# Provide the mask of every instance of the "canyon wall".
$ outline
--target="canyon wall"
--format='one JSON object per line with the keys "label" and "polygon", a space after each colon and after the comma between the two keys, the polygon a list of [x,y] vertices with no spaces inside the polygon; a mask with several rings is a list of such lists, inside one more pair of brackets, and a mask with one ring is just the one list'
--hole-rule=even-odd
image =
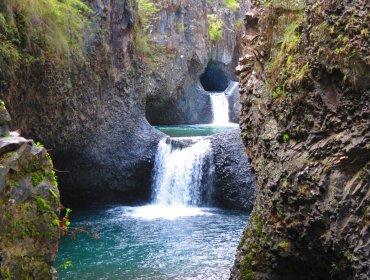
{"label": "canyon wall", "polygon": [[[5,100],[13,120],[12,129],[22,129],[22,135],[43,143],[49,148],[59,176],[62,201],[71,206],[103,202],[140,203],[149,201],[151,193],[151,174],[158,142],[165,136],[150,125],[146,117],[153,123],[184,123],[211,122],[211,111],[209,97],[200,84],[200,77],[209,62],[226,80],[226,84],[234,77],[232,70],[239,55],[238,40],[242,31],[235,32],[234,27],[241,21],[241,16],[248,7],[248,1],[242,1],[240,8],[233,11],[225,6],[224,1],[155,1],[159,10],[146,34],[138,31],[145,28],[138,13],[138,2],[131,0],[96,1],[87,2],[92,10],[90,15],[91,25],[84,36],[87,45],[84,53],[85,61],[77,63],[71,58],[66,65],[59,65],[56,61],[47,59],[42,63],[35,63],[21,69],[13,83],[6,87],[1,84],[0,97]],[[222,20],[223,37],[215,41],[210,40],[208,14],[216,14],[216,18]],[[140,36],[148,37],[149,52],[144,52],[137,42]]]}
{"label": "canyon wall", "polygon": [[9,134],[8,126],[11,118],[2,102],[0,108],[0,226],[0,279],[57,279],[57,272],[53,266],[57,253],[60,230],[59,225],[59,219],[60,199],[55,176],[51,159],[45,148],[31,140]]}
{"label": "canyon wall", "polygon": [[[241,50],[239,42],[242,32],[242,21],[244,13],[248,10],[250,5],[249,0],[240,1],[240,7],[234,11],[225,5],[225,1],[220,0],[214,1],[199,1],[177,0],[173,1],[158,1],[158,5],[161,9],[150,30],[149,39],[157,48],[152,55],[156,58],[150,62],[149,73],[146,78],[146,90],[147,94],[146,109],[146,114],[149,121],[154,124],[206,123],[212,123],[212,113],[210,100],[207,91],[207,83],[215,85],[218,91],[225,90],[230,80],[237,80],[234,71]],[[211,18],[222,21],[222,37],[216,40],[212,40],[209,33]],[[205,72],[210,74],[205,76],[202,84],[201,75]],[[239,106],[235,109],[239,112]]]}
{"label": "canyon wall", "polygon": [[256,1],[253,10],[245,16],[246,33],[242,40],[244,50],[238,69],[241,86],[241,100],[242,108],[240,121],[243,139],[256,177],[256,203],[238,250],[230,279],[368,279],[370,274],[369,249],[369,215],[370,199],[369,180],[370,136],[370,98],[369,7],[366,0],[346,1],[324,0],[320,1]]}
{"label": "canyon wall", "polygon": [[137,8],[134,1],[93,1],[91,7],[93,11],[91,15],[92,28],[86,36],[87,43],[86,60],[83,64],[70,63],[68,68],[60,66],[52,61],[47,61],[42,65],[34,65],[30,72],[34,75],[22,73],[16,84],[1,92],[8,105],[13,119],[13,128],[22,130],[22,134],[42,142],[49,148],[57,169],[60,180],[62,199],[72,205],[90,202],[111,201],[133,202],[147,199],[150,194],[150,176],[157,143],[162,136],[147,123],[144,112],[144,96],[142,74],[140,67],[140,60],[135,57],[135,50],[133,42],[133,28],[137,18]]}

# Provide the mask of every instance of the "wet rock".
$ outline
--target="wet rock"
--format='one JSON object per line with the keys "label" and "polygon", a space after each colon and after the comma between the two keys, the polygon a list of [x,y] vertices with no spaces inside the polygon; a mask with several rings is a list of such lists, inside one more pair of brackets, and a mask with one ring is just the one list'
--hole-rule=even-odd
{"label": "wet rock", "polygon": [[216,205],[225,208],[246,210],[249,211],[252,209],[254,201],[254,177],[250,169],[248,158],[245,154],[244,149],[245,151],[240,135],[240,131],[237,129],[230,132],[215,135],[211,137],[213,151],[214,157],[213,162],[215,166],[215,172],[213,200]]}

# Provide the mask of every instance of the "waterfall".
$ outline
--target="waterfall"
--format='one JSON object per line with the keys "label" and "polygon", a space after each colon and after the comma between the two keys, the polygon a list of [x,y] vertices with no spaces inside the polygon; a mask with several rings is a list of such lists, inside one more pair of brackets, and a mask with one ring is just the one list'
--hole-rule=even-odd
{"label": "waterfall", "polygon": [[150,220],[157,219],[168,219],[173,220],[181,217],[185,217],[201,215],[213,215],[198,207],[209,200],[210,194],[213,184],[213,176],[214,168],[212,160],[213,158],[210,140],[199,137],[173,138],[162,139],[158,145],[153,173],[153,202],[149,205],[137,208],[130,214],[132,217]]}
{"label": "waterfall", "polygon": [[227,125],[229,122],[229,107],[227,98],[225,92],[220,92],[222,93],[212,93],[210,97],[211,97],[212,108],[213,112],[213,124],[216,125]]}
{"label": "waterfall", "polygon": [[211,101],[213,113],[213,125],[219,126],[228,125],[230,124],[229,119],[229,104],[227,96],[234,94],[234,91],[239,89],[238,88],[239,83],[237,82],[231,82],[228,87],[224,92],[214,92],[210,94]]}
{"label": "waterfall", "polygon": [[[198,206],[201,202],[202,187],[204,184],[204,178],[209,168],[209,163],[211,151],[210,139],[202,139],[190,144],[184,144],[190,146],[180,147],[185,143],[178,143],[182,140],[168,140],[164,139],[159,142],[155,163],[153,184],[154,192],[154,203],[158,205],[167,206],[181,206],[185,207],[192,206]],[[188,139],[184,141],[190,141]]]}

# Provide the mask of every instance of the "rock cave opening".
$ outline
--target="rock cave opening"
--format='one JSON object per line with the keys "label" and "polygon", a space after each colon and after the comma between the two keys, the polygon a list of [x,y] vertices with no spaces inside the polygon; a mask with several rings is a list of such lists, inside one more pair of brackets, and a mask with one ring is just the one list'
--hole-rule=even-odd
{"label": "rock cave opening", "polygon": [[204,72],[200,77],[200,82],[204,89],[204,90],[212,92],[220,92],[225,91],[229,84],[229,80],[224,70],[224,66],[222,63],[218,62],[209,62]]}

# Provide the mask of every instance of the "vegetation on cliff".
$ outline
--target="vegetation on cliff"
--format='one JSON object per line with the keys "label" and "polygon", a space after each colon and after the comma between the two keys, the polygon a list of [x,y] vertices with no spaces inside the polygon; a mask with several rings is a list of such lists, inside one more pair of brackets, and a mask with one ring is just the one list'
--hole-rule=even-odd
{"label": "vegetation on cliff", "polygon": [[[241,84],[242,113],[241,120],[242,135],[257,178],[257,205],[252,216],[261,218],[257,221],[252,218],[240,246],[231,279],[367,279],[369,274],[368,246],[370,241],[366,233],[369,223],[368,209],[370,204],[369,189],[370,174],[368,169],[370,156],[369,105],[370,84],[369,37],[367,33],[369,19],[369,7],[364,0],[344,1],[325,0],[320,2],[294,1],[256,1],[255,10],[246,17],[247,34],[244,38],[245,51],[238,68]],[[261,232],[264,237],[262,246],[256,246],[256,240],[260,240]]]}
{"label": "vegetation on cliff", "polygon": [[222,31],[223,26],[223,22],[221,19],[217,18],[217,15],[215,14],[210,14],[209,16],[208,14],[209,33],[210,39],[215,42],[220,40],[221,38],[222,40],[223,33],[223,29]]}
{"label": "vegetation on cliff", "polygon": [[1,100],[0,117],[0,223],[0,279],[12,280],[19,279],[50,279],[56,276],[56,271],[53,266],[57,251],[60,229],[59,214],[60,200],[55,173],[51,159],[45,148],[29,140],[9,134],[8,127],[10,116]]}
{"label": "vegetation on cliff", "polygon": [[57,0],[5,0],[0,2],[0,66],[2,70],[0,74],[0,86],[4,86],[9,82],[9,78],[13,78],[20,65],[26,68],[35,64],[43,64],[47,61],[56,64],[65,64],[72,55],[74,59],[81,59],[83,55],[83,35],[88,21],[87,16],[91,11],[82,1],[78,0],[59,1]]}
{"label": "vegetation on cliff", "polygon": [[155,5],[153,1],[149,0],[138,0],[138,13],[141,24],[139,25],[135,25],[134,30],[135,30],[134,35],[135,36],[134,41],[137,53],[143,56],[150,56],[152,52],[152,46],[150,46],[148,35],[148,32],[151,26],[152,21],[156,19],[156,16],[160,9]]}

